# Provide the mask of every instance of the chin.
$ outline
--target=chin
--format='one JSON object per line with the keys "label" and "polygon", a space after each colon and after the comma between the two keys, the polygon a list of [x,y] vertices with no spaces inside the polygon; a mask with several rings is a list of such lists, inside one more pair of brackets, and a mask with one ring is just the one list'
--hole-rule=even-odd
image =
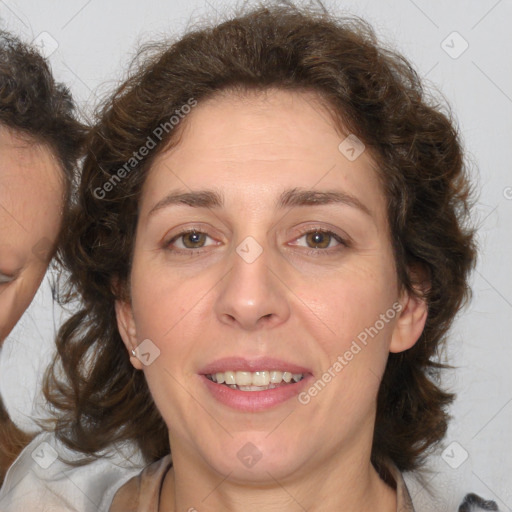
{"label": "chin", "polygon": [[284,480],[303,466],[304,460],[299,461],[300,455],[297,450],[298,443],[291,443],[291,438],[287,441],[276,434],[272,440],[267,432],[257,432],[234,437],[228,446],[221,447],[217,453],[209,455],[208,459],[214,468],[223,475],[229,475],[229,480],[241,483],[262,483],[276,480]]}

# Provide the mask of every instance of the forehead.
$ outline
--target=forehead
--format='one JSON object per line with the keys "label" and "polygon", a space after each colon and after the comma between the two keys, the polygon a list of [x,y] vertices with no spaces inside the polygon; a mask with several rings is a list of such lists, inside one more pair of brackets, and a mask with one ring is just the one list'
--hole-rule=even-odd
{"label": "forehead", "polygon": [[318,148],[339,140],[343,136],[335,127],[330,113],[316,93],[269,89],[261,91],[247,91],[243,93],[226,91],[217,94],[205,101],[199,103],[185,119],[179,144],[169,152],[177,157],[195,147],[194,155],[187,154],[187,160],[194,156],[199,160],[207,154],[208,158],[226,162],[231,159],[247,161],[253,159],[262,161],[288,157],[292,159],[319,157]]}
{"label": "forehead", "polygon": [[46,188],[63,187],[63,174],[59,164],[53,152],[45,145],[32,140],[28,137],[0,125],[0,183],[4,188],[8,184],[12,187],[25,186],[46,184]]}
{"label": "forehead", "polygon": [[189,189],[220,188],[238,198],[274,201],[276,195],[286,188],[296,187],[311,189],[339,187],[348,193],[367,197],[371,205],[378,208],[384,204],[374,161],[365,150],[356,159],[350,160],[339,147],[349,134],[343,132],[336,126],[330,113],[315,93],[268,90],[263,92],[250,91],[246,94],[225,93],[199,103],[182,123],[176,145],[156,158],[144,186],[142,210],[146,209],[163,194],[171,188]]}
{"label": "forehead", "polygon": [[33,239],[40,239],[45,236],[51,237],[60,223],[64,186],[62,171],[54,155],[46,146],[31,142],[17,134],[0,127],[0,234],[4,244],[15,245],[18,250],[22,250],[25,246],[29,247]]}

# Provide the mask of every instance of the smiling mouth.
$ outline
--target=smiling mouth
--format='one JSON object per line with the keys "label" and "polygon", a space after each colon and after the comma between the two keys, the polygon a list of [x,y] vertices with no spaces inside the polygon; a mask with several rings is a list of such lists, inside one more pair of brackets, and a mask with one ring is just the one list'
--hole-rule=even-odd
{"label": "smiling mouth", "polygon": [[207,379],[218,384],[242,391],[262,391],[279,387],[291,385],[301,381],[304,377],[303,373],[298,374],[294,374],[284,371],[273,370],[269,371],[266,370],[262,371],[251,372],[241,371],[231,371],[219,372],[205,375]]}

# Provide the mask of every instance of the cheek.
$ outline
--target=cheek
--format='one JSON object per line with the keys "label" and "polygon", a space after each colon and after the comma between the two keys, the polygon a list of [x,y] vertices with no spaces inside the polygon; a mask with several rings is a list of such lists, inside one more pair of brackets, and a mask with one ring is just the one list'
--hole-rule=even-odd
{"label": "cheek", "polygon": [[[348,276],[330,283],[324,294],[312,299],[317,319],[311,320],[307,327],[316,344],[315,354],[321,359],[321,367],[315,383],[301,397],[301,404],[309,404],[319,417],[349,417],[354,425],[373,417],[379,387],[389,354],[389,346],[398,315],[393,307],[396,300],[394,288],[390,286],[386,287],[384,281],[375,278],[362,280],[357,276]],[[339,435],[338,426],[333,424],[329,428],[333,436]]]}
{"label": "cheek", "polygon": [[162,365],[179,373],[189,372],[189,363],[197,358],[198,345],[204,342],[205,335],[210,332],[213,319],[212,291],[216,282],[203,275],[192,277],[169,273],[168,269],[148,264],[133,267],[131,279],[132,302],[137,338],[139,343],[146,339],[151,340],[158,348],[160,356],[157,365],[144,368],[148,379],[155,377]]}
{"label": "cheek", "polygon": [[[392,330],[394,316],[392,306],[398,295],[396,288],[390,284],[392,277],[388,277],[385,269],[377,269],[372,271],[362,268],[351,267],[348,271],[334,273],[328,278],[313,281],[302,288],[300,295],[310,311],[315,314],[311,316],[310,328],[319,330],[319,339],[330,352],[341,349],[359,336],[363,341],[368,330],[375,334],[374,328],[376,324],[381,338],[389,338]],[[385,323],[380,318],[388,312]]]}
{"label": "cheek", "polygon": [[190,279],[184,280],[177,277],[169,276],[169,272],[153,272],[149,267],[146,271],[141,272],[137,271],[132,272],[131,286],[132,301],[136,323],[138,337],[153,337],[157,340],[165,340],[175,329],[179,329],[181,323],[187,321],[189,315],[194,309],[200,298],[202,287],[198,279]]}

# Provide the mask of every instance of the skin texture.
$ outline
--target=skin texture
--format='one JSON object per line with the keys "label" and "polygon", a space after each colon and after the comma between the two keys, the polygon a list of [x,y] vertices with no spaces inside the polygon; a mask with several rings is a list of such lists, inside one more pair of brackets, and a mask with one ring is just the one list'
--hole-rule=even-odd
{"label": "skin texture", "polygon": [[[130,282],[131,303],[116,303],[119,329],[129,352],[149,338],[161,353],[148,367],[132,356],[132,364],[145,372],[154,400],[168,426],[174,466],[165,478],[160,510],[240,511],[273,510],[396,510],[396,493],[381,480],[371,464],[370,457],[378,387],[390,351],[399,352],[411,347],[420,335],[427,315],[424,303],[401,292],[397,283],[383,194],[368,151],[351,163],[337,148],[346,135],[337,132],[330,117],[313,94],[270,90],[264,93],[222,94],[198,105],[187,118],[179,145],[158,156],[143,187]],[[305,406],[294,398],[266,411],[243,413],[216,402],[203,385],[200,369],[215,360],[227,356],[275,357],[309,368],[317,380],[349,349],[354,339],[399,301],[401,311]],[[286,188],[321,191],[336,190],[356,197],[370,213],[346,204],[315,205],[276,209],[273,204]],[[224,207],[212,209],[173,204],[149,214],[158,202],[176,188],[185,192],[215,188],[224,195]],[[250,265],[235,250],[248,235],[254,238],[264,252]],[[250,441],[262,455],[250,469],[242,464],[236,453]],[[190,235],[172,240],[186,227],[208,234],[193,246]],[[346,246],[325,235],[320,241],[313,236],[317,228],[330,230],[346,241]],[[200,250],[187,248],[204,244]]]}
{"label": "skin texture", "polygon": [[62,174],[58,163],[50,150],[46,146],[29,141],[7,129],[0,127],[0,345],[7,336],[31,302],[40,284],[52,255],[61,222],[63,191]]}

